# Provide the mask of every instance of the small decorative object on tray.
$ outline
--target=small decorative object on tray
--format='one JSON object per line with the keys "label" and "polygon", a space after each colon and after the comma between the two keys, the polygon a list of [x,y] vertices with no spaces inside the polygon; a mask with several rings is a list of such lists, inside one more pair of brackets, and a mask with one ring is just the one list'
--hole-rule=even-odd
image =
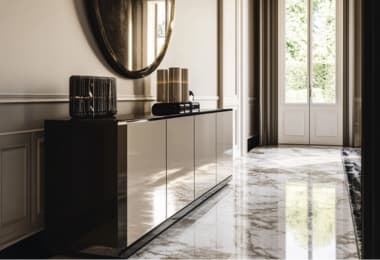
{"label": "small decorative object on tray", "polygon": [[80,76],[70,76],[70,87],[69,91],[70,99],[70,116],[73,118],[87,118],[110,117],[114,116],[117,112],[116,91],[116,79],[111,77]]}
{"label": "small decorative object on tray", "polygon": [[162,69],[157,71],[157,99],[158,103],[154,104],[152,108],[152,113],[155,115],[165,115],[185,113],[189,113],[199,111],[201,105],[197,102],[189,102],[189,73],[187,68],[180,68],[174,67],[167,70]]}

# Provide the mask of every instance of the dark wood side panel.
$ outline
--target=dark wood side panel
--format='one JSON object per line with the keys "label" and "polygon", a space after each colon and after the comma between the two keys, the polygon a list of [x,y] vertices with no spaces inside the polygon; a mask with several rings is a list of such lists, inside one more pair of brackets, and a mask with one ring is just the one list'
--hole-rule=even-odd
{"label": "dark wood side panel", "polygon": [[45,190],[46,198],[46,208],[45,217],[47,242],[52,254],[66,253],[70,249],[76,249],[94,245],[117,246],[117,128],[115,120],[82,120],[80,121],[49,121],[45,122],[46,137],[45,141],[46,157],[46,186]]}

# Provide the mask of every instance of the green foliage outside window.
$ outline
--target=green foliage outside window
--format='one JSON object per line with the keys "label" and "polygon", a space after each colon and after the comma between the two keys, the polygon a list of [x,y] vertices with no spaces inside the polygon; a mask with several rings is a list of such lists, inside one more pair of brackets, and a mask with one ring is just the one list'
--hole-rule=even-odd
{"label": "green foliage outside window", "polygon": [[[336,5],[335,0],[312,0],[312,22],[311,35],[312,39],[311,50],[311,72],[313,100],[314,103],[334,103],[336,98],[335,88],[336,80]],[[303,0],[286,0],[286,67],[286,101],[293,103],[307,103],[308,76],[308,32],[307,1]]]}

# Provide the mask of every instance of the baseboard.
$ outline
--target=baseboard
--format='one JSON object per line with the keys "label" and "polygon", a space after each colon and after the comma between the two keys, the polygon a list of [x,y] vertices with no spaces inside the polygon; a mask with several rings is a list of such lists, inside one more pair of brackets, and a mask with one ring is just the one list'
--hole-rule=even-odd
{"label": "baseboard", "polygon": [[248,152],[255,148],[255,147],[259,146],[259,136],[257,135],[253,135],[255,136],[250,137],[247,142],[248,142],[247,148],[248,146]]}

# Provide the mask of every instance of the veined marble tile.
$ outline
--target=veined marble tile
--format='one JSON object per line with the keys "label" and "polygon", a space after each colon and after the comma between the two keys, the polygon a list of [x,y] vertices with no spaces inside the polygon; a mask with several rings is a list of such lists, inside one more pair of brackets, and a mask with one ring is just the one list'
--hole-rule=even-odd
{"label": "veined marble tile", "polygon": [[337,148],[281,146],[277,147],[256,149],[245,157],[236,160],[234,177],[230,184],[135,254],[132,258],[137,259],[239,259],[243,258],[276,259],[358,259],[357,249],[345,179],[343,173],[341,151]]}

